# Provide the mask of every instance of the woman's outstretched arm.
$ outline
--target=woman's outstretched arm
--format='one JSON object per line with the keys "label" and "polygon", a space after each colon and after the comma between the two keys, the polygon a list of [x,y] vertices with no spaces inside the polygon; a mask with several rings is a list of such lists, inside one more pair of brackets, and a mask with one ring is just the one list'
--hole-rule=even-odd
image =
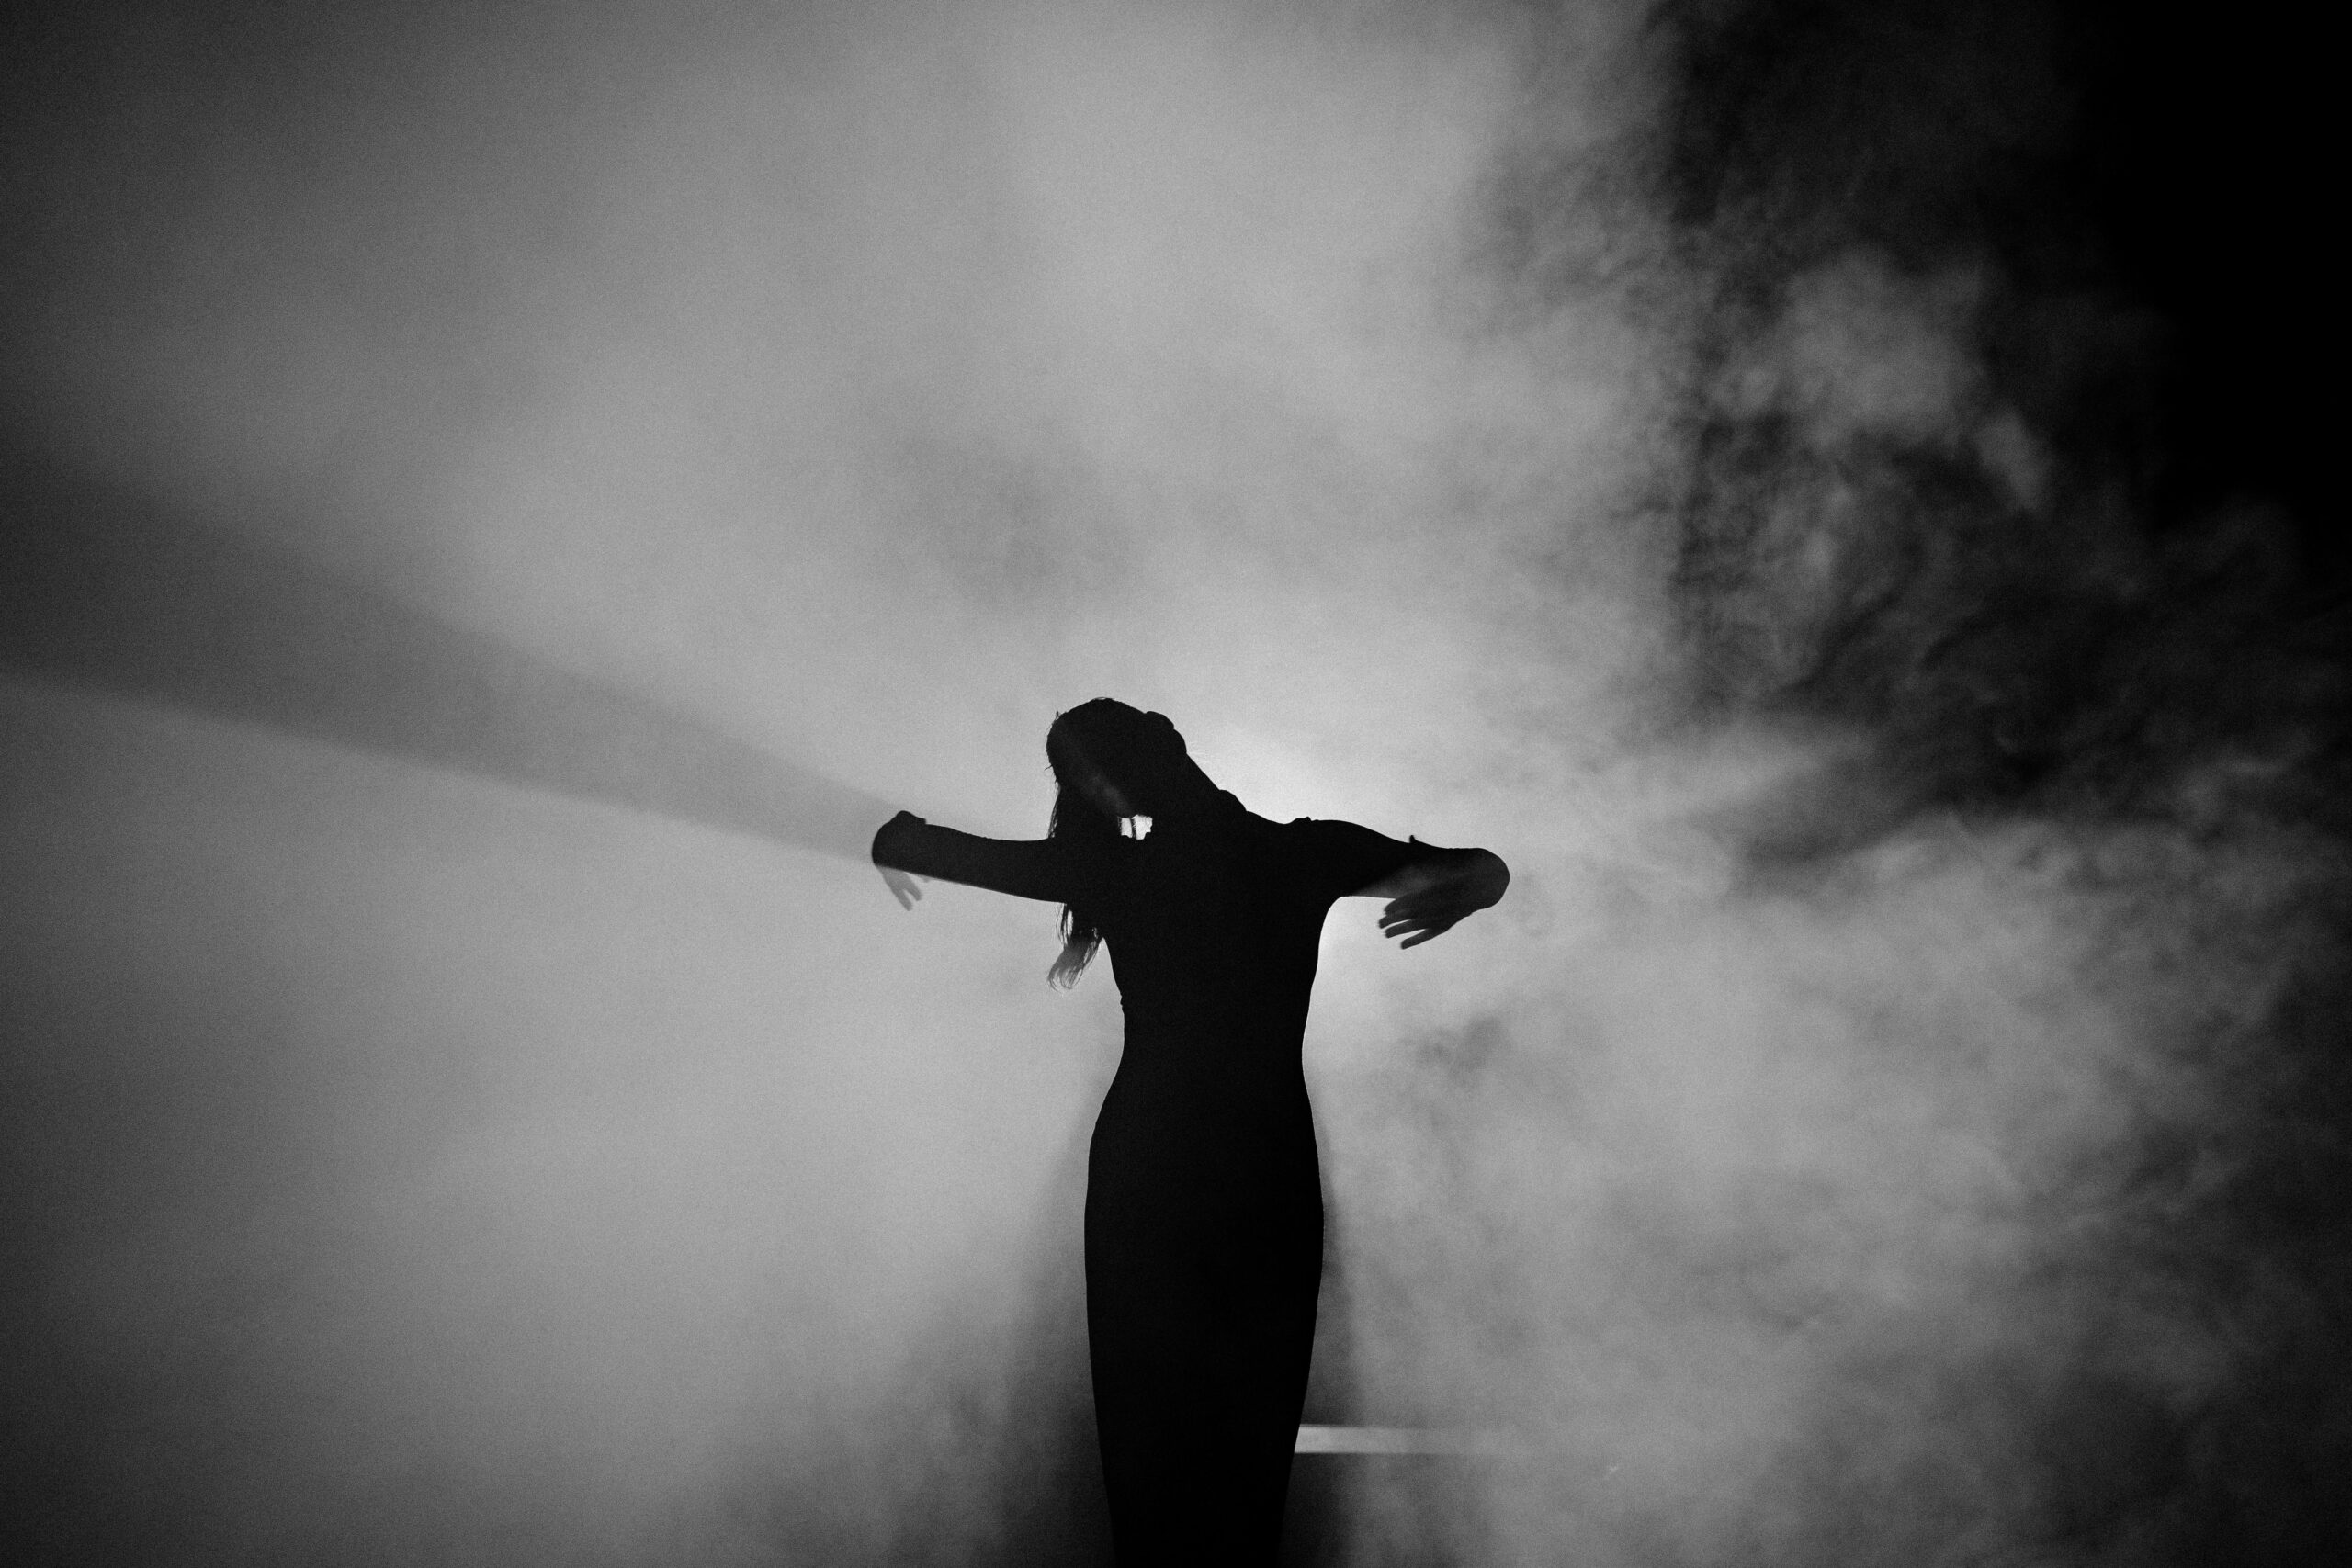
{"label": "woman's outstretched arm", "polygon": [[1416,856],[1385,876],[1357,890],[1356,895],[1390,898],[1379,919],[1385,936],[1400,939],[1400,947],[1409,948],[1443,933],[1468,915],[1498,903],[1509,886],[1510,872],[1502,858],[1483,848],[1444,849],[1415,843]]}
{"label": "woman's outstretched arm", "polygon": [[940,878],[1025,897],[1066,903],[1078,894],[1079,868],[1068,846],[1053,840],[1007,840],[989,839],[934,825],[903,810],[876,832],[871,854],[886,883],[905,908],[922,897],[915,878]]}

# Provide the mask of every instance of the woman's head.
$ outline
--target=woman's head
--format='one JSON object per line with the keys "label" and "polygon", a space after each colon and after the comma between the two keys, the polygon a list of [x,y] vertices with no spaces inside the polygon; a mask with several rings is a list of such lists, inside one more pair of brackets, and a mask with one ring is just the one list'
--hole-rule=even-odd
{"label": "woman's head", "polygon": [[1049,728],[1046,743],[1048,761],[1063,792],[1074,792],[1109,818],[1159,815],[1182,790],[1194,770],[1181,735],[1162,714],[1142,712],[1114,699],[1097,698],[1059,715]]}
{"label": "woman's head", "polygon": [[[1048,833],[1054,839],[1080,845],[1104,846],[1123,837],[1125,818],[1163,815],[1209,785],[1190,759],[1182,737],[1163,715],[1143,712],[1112,699],[1100,697],[1057,716],[1046,739],[1047,760],[1059,787]],[[1072,903],[1064,907],[1061,927],[1065,946],[1049,976],[1065,987],[1074,983],[1102,941],[1098,911]]]}

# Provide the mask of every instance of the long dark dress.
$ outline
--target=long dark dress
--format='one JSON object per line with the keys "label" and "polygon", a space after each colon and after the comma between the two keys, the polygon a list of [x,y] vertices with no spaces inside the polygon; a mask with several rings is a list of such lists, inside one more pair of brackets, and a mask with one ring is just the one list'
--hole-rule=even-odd
{"label": "long dark dress", "polygon": [[1300,1061],[1322,921],[1332,901],[1379,881],[1424,851],[1351,824],[1305,819],[1275,825],[1223,795],[1215,809],[1158,824],[1148,837],[1087,851],[1062,840],[989,840],[900,818],[876,838],[877,863],[1018,895],[1079,904],[1097,911],[1125,1012],[1125,1047],[1091,1143],[1084,1228],[1090,1350],[1105,1479],[1120,1563],[1272,1563],[1308,1368],[1321,1267],[1323,1215],[1315,1133]]}

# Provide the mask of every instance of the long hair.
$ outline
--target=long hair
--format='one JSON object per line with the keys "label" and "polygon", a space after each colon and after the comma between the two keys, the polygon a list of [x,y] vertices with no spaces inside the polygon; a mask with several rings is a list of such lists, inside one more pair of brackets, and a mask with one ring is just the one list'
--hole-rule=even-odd
{"label": "long hair", "polygon": [[[1091,854],[1106,856],[1124,835],[1123,820],[1102,808],[1085,791],[1080,781],[1091,774],[1111,781],[1142,814],[1148,814],[1148,786],[1152,772],[1148,749],[1156,739],[1140,711],[1114,699],[1098,697],[1057,716],[1046,737],[1047,760],[1059,786],[1048,827],[1048,838],[1065,841]],[[1102,942],[1099,911],[1076,902],[1064,905],[1059,928],[1064,948],[1049,970],[1049,981],[1064,989],[1073,986]]]}

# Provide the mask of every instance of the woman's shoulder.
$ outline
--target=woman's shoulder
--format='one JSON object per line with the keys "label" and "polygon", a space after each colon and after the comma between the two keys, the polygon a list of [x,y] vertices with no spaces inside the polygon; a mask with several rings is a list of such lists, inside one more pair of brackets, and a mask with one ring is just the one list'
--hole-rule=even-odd
{"label": "woman's shoulder", "polygon": [[1285,859],[1363,851],[1374,846],[1392,844],[1396,841],[1351,821],[1302,816],[1281,822],[1250,810],[1227,793],[1224,797],[1225,809],[1210,819],[1220,837],[1240,843],[1254,852]]}
{"label": "woman's shoulder", "polygon": [[1286,867],[1325,895],[1340,897],[1385,877],[1420,851],[1410,840],[1401,841],[1350,820],[1303,817],[1279,826],[1280,858]]}
{"label": "woman's shoulder", "polygon": [[1368,835],[1374,838],[1384,837],[1369,829],[1347,819],[1299,817],[1283,823],[1268,825],[1288,840],[1304,843],[1311,843],[1353,840]]}

